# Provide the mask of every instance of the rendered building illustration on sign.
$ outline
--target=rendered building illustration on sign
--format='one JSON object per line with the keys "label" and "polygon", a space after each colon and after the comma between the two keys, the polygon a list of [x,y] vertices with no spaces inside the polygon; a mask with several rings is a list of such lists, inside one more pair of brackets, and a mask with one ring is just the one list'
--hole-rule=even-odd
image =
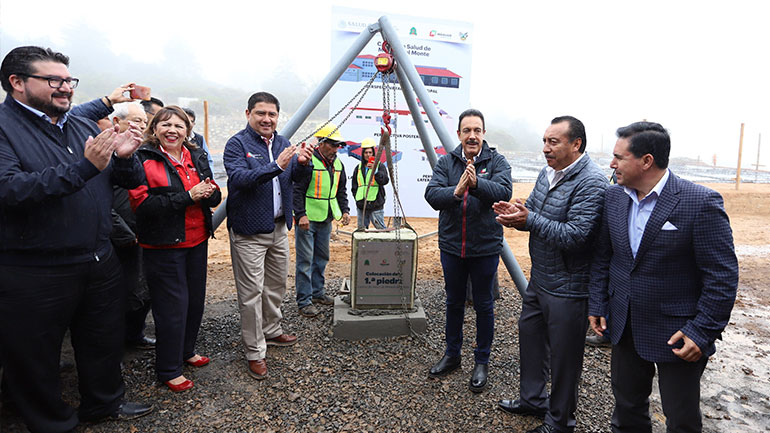
{"label": "rendered building illustration on sign", "polygon": [[[444,87],[459,88],[461,76],[446,68],[416,65],[414,65],[423,82],[427,86]],[[362,81],[368,81],[377,71],[374,65],[375,55],[359,55],[340,78],[340,81],[351,81],[355,82]]]}

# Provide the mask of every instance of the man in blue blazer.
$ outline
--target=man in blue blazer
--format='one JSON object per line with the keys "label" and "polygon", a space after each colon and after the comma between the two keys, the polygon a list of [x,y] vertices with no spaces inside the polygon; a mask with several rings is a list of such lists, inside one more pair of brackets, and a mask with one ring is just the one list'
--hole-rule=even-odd
{"label": "man in blue blazer", "polygon": [[[612,432],[650,432],[649,397],[656,366],[663,410],[668,432],[698,432],[702,429],[700,406],[700,380],[709,356],[715,352],[715,342],[728,322],[736,294],[738,267],[731,230],[721,197],[717,192],[677,177],[667,169],[670,146],[669,133],[658,123],[638,122],[619,129],[611,167],[615,169],[618,183],[607,190],[602,225],[591,270],[589,319],[592,329],[600,335],[607,331],[612,342],[611,381],[616,403],[611,420]],[[612,319],[608,326],[605,318],[609,315]]]}

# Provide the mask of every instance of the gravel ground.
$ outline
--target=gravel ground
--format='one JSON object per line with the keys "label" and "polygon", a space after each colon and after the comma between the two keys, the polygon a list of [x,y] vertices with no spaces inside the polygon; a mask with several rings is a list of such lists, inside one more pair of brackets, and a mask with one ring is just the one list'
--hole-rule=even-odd
{"label": "gravel ground", "polygon": [[[503,289],[503,298],[496,303],[496,330],[490,366],[490,387],[478,396],[469,391],[468,383],[473,363],[472,347],[475,333],[475,317],[472,308],[467,309],[462,370],[442,379],[427,379],[427,370],[443,353],[444,298],[442,281],[420,281],[418,291],[428,316],[428,334],[418,337],[401,337],[382,340],[340,341],[331,337],[332,307],[324,307],[320,317],[309,319],[298,315],[291,290],[285,297],[285,329],[299,336],[299,344],[286,348],[269,347],[267,359],[269,376],[265,381],[255,381],[248,376],[240,342],[238,313],[235,298],[208,304],[198,343],[198,351],[214,359],[209,366],[198,369],[187,368],[185,375],[197,384],[192,391],[174,394],[156,383],[153,372],[154,358],[153,352],[129,352],[126,356],[124,373],[128,399],[154,403],[156,410],[152,415],[132,421],[81,425],[78,432],[344,432],[450,432],[525,431],[540,423],[536,418],[511,416],[496,409],[496,402],[502,398],[516,397],[518,389],[518,339],[516,321],[520,312],[520,299],[514,289]],[[609,391],[609,350],[587,348],[577,418],[579,432],[607,431],[613,400]],[[0,421],[3,432],[25,431],[12,409],[4,408]],[[76,373],[70,370],[63,372],[65,399],[77,405]],[[341,280],[329,280],[329,287],[339,287]]]}

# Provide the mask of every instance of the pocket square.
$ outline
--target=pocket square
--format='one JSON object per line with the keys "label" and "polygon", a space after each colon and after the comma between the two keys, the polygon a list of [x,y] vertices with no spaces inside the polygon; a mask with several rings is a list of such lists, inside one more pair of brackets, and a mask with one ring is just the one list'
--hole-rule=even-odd
{"label": "pocket square", "polygon": [[663,226],[662,225],[662,230],[678,230],[678,228],[668,221],[667,220]]}

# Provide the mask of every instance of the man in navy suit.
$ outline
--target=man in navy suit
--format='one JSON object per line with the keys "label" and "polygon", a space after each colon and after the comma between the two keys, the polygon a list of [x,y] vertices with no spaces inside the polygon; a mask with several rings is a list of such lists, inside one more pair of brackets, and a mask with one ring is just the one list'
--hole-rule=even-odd
{"label": "man in navy suit", "polygon": [[[709,356],[715,352],[715,342],[728,322],[736,294],[738,267],[731,230],[721,197],[717,192],[677,177],[667,169],[670,144],[668,132],[658,123],[638,122],[619,129],[611,167],[615,169],[618,183],[607,190],[602,225],[591,271],[589,317],[591,328],[600,335],[607,331],[612,342],[611,381],[616,403],[611,420],[612,432],[650,432],[649,398],[656,366],[663,410],[668,432],[698,432],[702,429],[700,406],[700,380]],[[613,320],[608,327],[605,319],[609,313]]]}

